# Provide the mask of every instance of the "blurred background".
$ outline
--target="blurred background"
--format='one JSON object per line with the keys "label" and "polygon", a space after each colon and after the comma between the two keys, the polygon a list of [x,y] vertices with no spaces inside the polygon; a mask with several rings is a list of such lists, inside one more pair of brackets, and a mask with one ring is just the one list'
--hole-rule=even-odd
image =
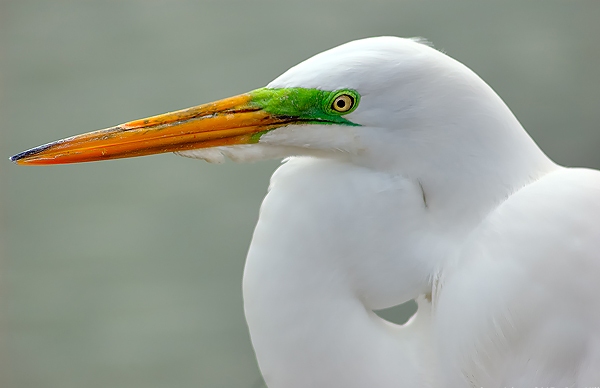
{"label": "blurred background", "polygon": [[[572,166],[600,167],[600,1],[408,1],[388,0],[338,1],[307,0],[169,1],[146,0],[80,1],[5,0],[0,2],[0,217],[0,386],[12,388],[39,387],[81,388],[110,387],[260,387],[261,382],[243,317],[241,282],[245,255],[262,198],[278,161],[241,165],[214,165],[169,154],[135,159],[56,167],[17,167],[6,160],[10,155],[45,142],[147,116],[199,104],[261,87],[291,66],[316,53],[353,39],[379,35],[422,36],[473,69],[501,95],[540,146],[557,162]],[[387,312],[390,319],[403,320],[410,311],[411,306]]]}

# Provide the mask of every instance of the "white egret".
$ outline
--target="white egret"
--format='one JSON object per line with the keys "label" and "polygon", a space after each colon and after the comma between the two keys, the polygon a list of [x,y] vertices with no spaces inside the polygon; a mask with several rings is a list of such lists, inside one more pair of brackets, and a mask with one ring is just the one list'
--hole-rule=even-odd
{"label": "white egret", "polygon": [[[555,164],[537,147],[505,104],[486,83],[465,66],[417,40],[381,37],[351,42],[322,53],[294,67],[262,89],[201,106],[136,121],[44,145],[12,157],[20,165],[71,163],[170,152],[218,163],[226,156],[239,161],[288,157],[287,162],[274,172],[247,257],[243,288],[246,317],[259,365],[269,388],[320,387],[590,387],[600,385],[600,173],[594,170],[565,168]],[[418,314],[402,327],[382,320],[371,311],[413,300],[419,300]]]}

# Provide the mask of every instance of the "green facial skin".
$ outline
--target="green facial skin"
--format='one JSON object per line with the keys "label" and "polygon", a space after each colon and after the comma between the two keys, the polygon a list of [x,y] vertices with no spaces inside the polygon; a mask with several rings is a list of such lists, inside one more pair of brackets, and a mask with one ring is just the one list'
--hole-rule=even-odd
{"label": "green facial skin", "polygon": [[[261,88],[248,93],[251,97],[249,105],[263,110],[268,113],[278,116],[285,116],[297,119],[301,122],[308,124],[314,124],[359,126],[359,124],[353,123],[342,116],[354,111],[360,102],[360,95],[355,91],[351,89],[344,89],[333,91],[326,91],[317,89],[297,88],[270,89],[266,88]],[[344,94],[350,96],[353,100],[353,104],[351,108],[343,112],[339,112],[332,108],[333,103],[337,97]],[[273,129],[253,134],[251,142],[255,143],[259,141],[260,137]]]}

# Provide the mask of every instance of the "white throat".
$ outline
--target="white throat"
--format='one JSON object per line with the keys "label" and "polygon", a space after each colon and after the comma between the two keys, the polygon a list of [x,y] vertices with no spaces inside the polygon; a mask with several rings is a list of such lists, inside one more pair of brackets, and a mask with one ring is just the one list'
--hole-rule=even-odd
{"label": "white throat", "polygon": [[[406,217],[415,218],[424,211],[420,190],[406,180],[334,160],[311,158],[293,158],[275,173],[269,193],[265,199],[249,252],[244,275],[244,297],[246,318],[261,370],[269,387],[392,387],[389,382],[404,381],[411,386],[423,386],[423,380],[431,379],[429,349],[421,345],[428,342],[423,328],[428,326],[428,314],[424,313],[405,331],[380,319],[370,310],[392,306],[417,297],[426,287],[430,263],[423,261],[421,268],[403,268],[394,253],[414,236],[397,215],[387,209],[391,202],[394,207],[413,209]],[[397,276],[402,272],[414,274],[414,279],[404,281]],[[374,240],[380,240],[378,251],[371,248]],[[396,365],[414,365],[409,369],[397,368]],[[341,225],[345,228],[344,235],[335,229]],[[328,368],[321,367],[322,360],[327,360]],[[344,196],[349,190],[354,195]]]}
{"label": "white throat", "polygon": [[[473,171],[454,178],[430,175],[418,180],[417,170],[405,174],[378,170],[335,158],[304,157],[291,159],[274,174],[269,193],[264,201],[247,260],[244,276],[245,313],[259,364],[269,388],[318,387],[397,387],[399,382],[416,387],[440,386],[436,376],[436,351],[431,337],[430,304],[420,305],[417,319],[409,325],[401,327],[382,321],[371,310],[390,307],[433,292],[435,282],[477,224],[494,208],[520,188],[556,168],[523,132],[522,148],[534,147],[530,160],[519,155],[494,160],[497,170],[490,170],[489,180]],[[454,226],[458,216],[462,228]],[[320,366],[325,359],[329,368]]]}

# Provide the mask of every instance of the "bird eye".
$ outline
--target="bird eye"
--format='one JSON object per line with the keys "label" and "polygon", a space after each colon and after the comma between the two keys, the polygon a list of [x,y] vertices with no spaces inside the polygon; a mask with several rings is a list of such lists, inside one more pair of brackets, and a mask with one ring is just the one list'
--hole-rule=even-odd
{"label": "bird eye", "polygon": [[354,97],[348,94],[341,94],[335,98],[331,106],[332,109],[338,112],[342,113],[347,112],[353,108],[354,106],[355,101]]}

